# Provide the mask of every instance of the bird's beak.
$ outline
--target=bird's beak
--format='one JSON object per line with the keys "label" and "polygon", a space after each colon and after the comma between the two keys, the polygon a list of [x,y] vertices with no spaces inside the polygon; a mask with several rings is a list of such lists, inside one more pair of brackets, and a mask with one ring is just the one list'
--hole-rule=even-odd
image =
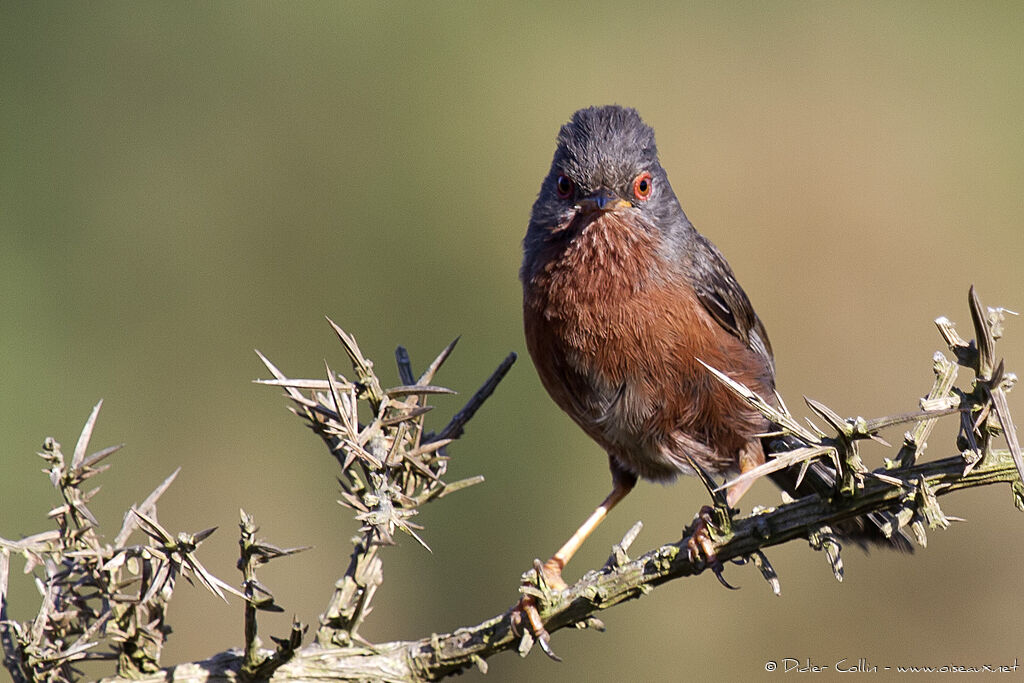
{"label": "bird's beak", "polygon": [[587,213],[591,213],[599,211],[609,211],[632,206],[630,202],[619,197],[614,191],[607,189],[602,189],[589,196],[579,202],[579,206],[582,212]]}

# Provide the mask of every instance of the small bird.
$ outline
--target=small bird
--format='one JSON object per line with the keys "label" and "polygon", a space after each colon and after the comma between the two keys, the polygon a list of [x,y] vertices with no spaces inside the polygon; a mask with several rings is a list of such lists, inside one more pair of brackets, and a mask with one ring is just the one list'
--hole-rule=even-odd
{"label": "small bird", "polygon": [[[722,474],[743,473],[765,462],[764,433],[772,428],[765,418],[716,380],[700,360],[733,378],[769,401],[775,401],[774,358],[766,330],[721,252],[689,222],[659,161],[654,133],[634,109],[615,106],[582,108],[560,129],[553,161],[534,205],[526,235],[521,273],[527,346],[542,382],[556,404],[608,453],[613,490],[577,531],[543,566],[544,579],[555,588],[565,587],[560,571],[610,510],[630,492],[640,478],[667,483],[681,474]],[[532,597],[519,603],[542,647],[551,655]],[[689,547],[713,555],[705,527],[710,517],[704,512]],[[731,508],[750,484],[730,488],[727,501]],[[792,488],[796,477],[782,475],[782,486]]]}

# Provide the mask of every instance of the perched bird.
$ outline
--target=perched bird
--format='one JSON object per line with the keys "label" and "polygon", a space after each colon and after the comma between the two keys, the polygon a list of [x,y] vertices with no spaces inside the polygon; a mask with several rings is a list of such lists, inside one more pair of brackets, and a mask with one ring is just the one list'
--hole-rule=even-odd
{"label": "perched bird", "polygon": [[[549,586],[562,587],[561,570],[610,509],[627,495],[639,478],[667,483],[681,474],[742,473],[766,461],[762,434],[771,427],[762,415],[733,394],[697,360],[718,369],[770,401],[775,398],[774,359],[766,330],[721,252],[688,221],[658,159],[654,132],[633,109],[607,105],[578,110],[560,132],[553,161],[535,202],[525,238],[521,273],[527,346],[540,377],[551,397],[608,455],[613,485],[611,493],[561,549],[542,568]],[[537,635],[544,632],[529,597],[521,605]],[[732,507],[747,487],[730,488],[727,502]],[[792,488],[796,477],[781,474],[782,486]],[[697,548],[710,546],[698,538]]]}

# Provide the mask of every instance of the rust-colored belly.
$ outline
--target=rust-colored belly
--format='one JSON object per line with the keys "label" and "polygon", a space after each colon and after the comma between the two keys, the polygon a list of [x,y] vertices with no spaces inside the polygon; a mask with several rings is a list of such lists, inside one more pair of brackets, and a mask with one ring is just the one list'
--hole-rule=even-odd
{"label": "rust-colored belly", "polygon": [[712,377],[695,359],[699,358],[763,394],[770,382],[770,370],[744,343],[721,328],[700,304],[684,277],[659,260],[654,236],[622,221],[605,218],[594,221],[567,244],[554,246],[541,266],[524,288],[524,318],[528,347],[542,381],[558,405],[627,470],[647,479],[666,480],[689,470],[687,455],[714,473],[736,469],[741,450],[759,447],[754,435],[765,428],[763,419]]}

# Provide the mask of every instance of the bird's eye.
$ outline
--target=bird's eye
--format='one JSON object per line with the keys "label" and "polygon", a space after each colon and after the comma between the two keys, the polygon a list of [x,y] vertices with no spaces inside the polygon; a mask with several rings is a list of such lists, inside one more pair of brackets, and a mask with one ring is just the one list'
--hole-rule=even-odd
{"label": "bird's eye", "polygon": [[568,199],[573,194],[574,188],[574,182],[565,175],[558,175],[556,182],[556,190],[559,196],[563,199]]}
{"label": "bird's eye", "polygon": [[644,171],[635,178],[633,184],[633,191],[636,198],[640,200],[646,200],[650,197],[653,187],[653,179],[649,172]]}

